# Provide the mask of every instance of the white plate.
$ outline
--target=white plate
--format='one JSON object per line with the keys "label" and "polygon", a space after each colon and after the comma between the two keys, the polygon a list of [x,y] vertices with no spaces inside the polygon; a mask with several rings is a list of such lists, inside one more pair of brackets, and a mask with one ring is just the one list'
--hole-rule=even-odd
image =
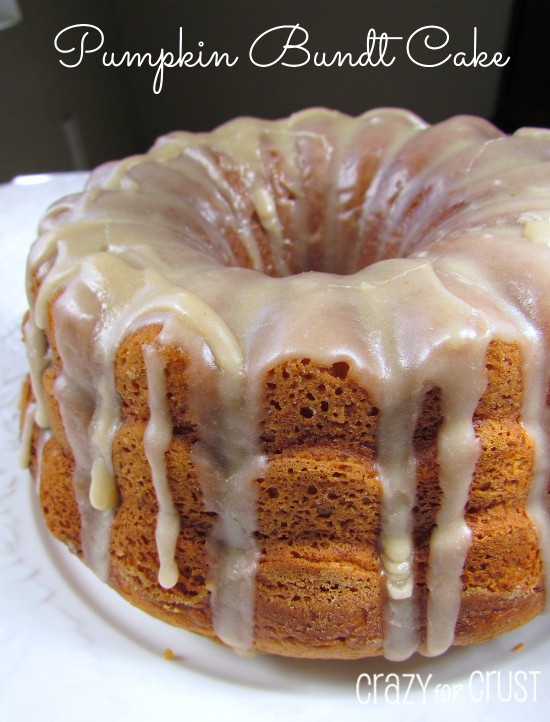
{"label": "white plate", "polygon": [[[0,249],[4,260],[0,265],[0,602],[0,718],[8,722],[123,721],[157,720],[170,713],[175,719],[221,720],[316,720],[364,720],[374,713],[377,720],[396,720],[406,713],[408,721],[440,718],[445,703],[445,720],[510,720],[523,710],[538,720],[550,713],[550,617],[544,616],[516,631],[484,645],[452,651],[438,659],[415,657],[400,665],[378,660],[339,663],[287,660],[265,657],[242,659],[215,644],[152,619],[124,602],[47,534],[38,510],[34,490],[27,473],[17,470],[17,415],[15,404],[26,364],[19,338],[20,317],[25,305],[23,290],[24,263],[38,217],[49,201],[82,186],[83,174],[65,174],[25,178],[0,188]],[[173,661],[162,658],[166,647],[174,651]]]}

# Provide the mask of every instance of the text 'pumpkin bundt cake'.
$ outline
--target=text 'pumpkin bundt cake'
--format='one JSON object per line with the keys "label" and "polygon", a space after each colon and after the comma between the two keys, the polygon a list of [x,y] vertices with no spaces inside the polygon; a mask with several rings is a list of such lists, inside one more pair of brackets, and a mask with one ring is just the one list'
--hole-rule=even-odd
{"label": "text 'pumpkin bundt cake'", "polygon": [[550,198],[550,131],[526,129],[507,137],[484,120],[461,116],[431,127],[406,111],[382,109],[355,118],[316,108],[277,122],[240,118],[206,134],[174,133],[159,139],[150,152],[96,169],[83,193],[58,201],[44,216],[27,264],[30,310],[23,325],[31,372],[23,391],[23,439],[49,529],[123,596],[157,618],[219,640],[241,652],[262,651],[300,657],[355,658],[381,654],[398,661],[417,651],[435,656],[453,645],[485,641],[530,619],[545,607],[550,559],[549,484]]}

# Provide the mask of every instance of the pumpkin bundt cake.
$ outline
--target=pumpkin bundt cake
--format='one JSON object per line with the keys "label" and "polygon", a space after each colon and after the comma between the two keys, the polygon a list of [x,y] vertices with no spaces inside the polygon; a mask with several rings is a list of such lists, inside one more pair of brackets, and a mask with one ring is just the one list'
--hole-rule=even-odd
{"label": "pumpkin bundt cake", "polygon": [[29,257],[27,282],[30,308],[23,325],[31,372],[22,392],[23,438],[49,530],[130,602],[164,621],[213,638],[242,652],[261,651],[296,657],[357,658],[382,654],[393,660],[486,640],[525,622],[541,612],[548,594],[549,522],[550,131],[524,129],[508,137],[482,119],[460,116],[430,127],[409,112],[383,108],[356,118],[315,108],[276,122],[240,118],[204,135],[180,132],[161,137],[149,152],[94,170],[83,193],[57,201],[46,213]]}

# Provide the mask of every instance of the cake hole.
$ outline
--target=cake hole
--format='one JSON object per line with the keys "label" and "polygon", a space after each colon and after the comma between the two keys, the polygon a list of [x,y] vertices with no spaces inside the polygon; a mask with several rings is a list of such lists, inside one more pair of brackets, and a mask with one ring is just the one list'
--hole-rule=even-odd
{"label": "cake hole", "polygon": [[331,371],[331,375],[335,377],[340,379],[345,380],[349,372],[350,367],[348,363],[344,362],[338,362],[332,365]]}
{"label": "cake hole", "polygon": [[333,510],[331,506],[327,505],[319,505],[316,509],[317,514],[318,516],[323,518],[327,518],[331,516]]}
{"label": "cake hole", "polygon": [[300,410],[300,414],[305,418],[312,418],[314,414],[314,410],[309,407],[302,407]]}

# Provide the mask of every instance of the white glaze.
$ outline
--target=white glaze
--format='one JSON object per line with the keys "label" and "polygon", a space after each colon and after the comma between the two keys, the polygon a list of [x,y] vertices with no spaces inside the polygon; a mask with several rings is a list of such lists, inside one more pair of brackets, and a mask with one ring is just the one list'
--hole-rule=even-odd
{"label": "white glaze", "polygon": [[26,408],[22,409],[23,413],[23,420],[20,438],[20,446],[18,458],[18,462],[21,468],[28,468],[30,463],[31,457],[32,437],[36,421],[36,413],[37,405],[34,401],[27,404]]}
{"label": "white glaze", "polygon": [[172,439],[172,426],[167,405],[167,396],[165,378],[165,362],[163,356],[153,346],[144,346],[143,351],[146,370],[150,416],[144,435],[143,444],[146,457],[149,463],[158,506],[155,535],[159,561],[158,581],[163,588],[171,588],[178,582],[179,573],[175,559],[177,539],[180,529],[180,518],[172,497],[168,481],[166,458]]}
{"label": "white glaze", "polygon": [[[539,534],[544,562],[550,564],[550,527],[544,501],[548,485],[548,349],[550,330],[548,219],[550,215],[550,134],[523,132],[509,139],[480,119],[457,118],[430,129],[413,115],[397,110],[373,111],[356,120],[329,111],[309,110],[275,123],[242,118],[206,135],[175,133],[159,140],[150,152],[95,171],[85,194],[56,203],[45,217],[30,257],[28,278],[41,280],[25,331],[39,416],[42,405],[41,372],[50,363],[44,333],[48,298],[63,288],[53,310],[63,371],[56,383],[56,396],[76,463],[75,486],[83,524],[85,557],[102,570],[116,493],[110,448],[120,420],[114,389],[113,360],[118,343],[132,328],[161,319],[159,343],[189,348],[196,382],[189,403],[199,421],[200,439],[192,454],[207,508],[218,515],[208,543],[212,561],[209,574],[215,631],[222,640],[244,652],[252,645],[256,563],[254,481],[267,463],[259,443],[260,385],[266,370],[287,359],[307,357],[323,365],[345,360],[380,411],[376,468],[383,488],[381,550],[388,599],[384,651],[390,659],[405,659],[419,646],[418,611],[414,587],[412,532],[416,466],[412,438],[425,392],[436,385],[441,389],[444,421],[437,446],[443,500],[430,546],[427,654],[439,654],[451,644],[460,603],[460,577],[470,540],[463,512],[479,450],[471,419],[486,383],[483,357],[492,338],[518,342],[524,356],[526,380],[521,420],[536,446],[536,467],[528,507]],[[175,518],[167,490],[163,458],[169,435],[158,355],[145,352],[151,397],[150,442],[146,442],[160,509],[158,523],[161,584],[174,583]],[[223,238],[228,228],[239,241],[252,269],[238,268],[237,254]],[[272,257],[262,255],[256,237],[259,225],[269,241]],[[364,197],[357,196],[357,181],[363,172],[372,178]],[[102,562],[92,560],[97,536],[102,536]],[[276,183],[269,174],[274,157],[278,163]]]}

